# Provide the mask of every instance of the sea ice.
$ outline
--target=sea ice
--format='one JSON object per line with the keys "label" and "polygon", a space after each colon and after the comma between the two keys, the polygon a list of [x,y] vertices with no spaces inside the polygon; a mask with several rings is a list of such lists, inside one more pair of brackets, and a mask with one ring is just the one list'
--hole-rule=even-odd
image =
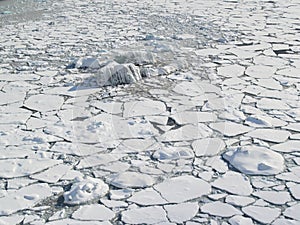
{"label": "sea ice", "polygon": [[31,175],[30,178],[49,183],[57,183],[71,168],[69,165],[59,164],[40,173]]}
{"label": "sea ice", "polygon": [[232,194],[246,196],[251,194],[253,190],[249,180],[248,178],[244,176],[239,173],[231,171],[228,171],[228,172],[218,179],[212,183],[212,186],[222,190],[224,190]]}
{"label": "sea ice", "polygon": [[289,140],[283,143],[279,144],[278,144],[271,146],[271,149],[279,152],[285,153],[300,152],[300,141],[297,141]]}
{"label": "sea ice", "polygon": [[164,207],[167,213],[167,215],[171,222],[180,223],[190,220],[197,214],[199,210],[199,206],[197,202],[190,202],[186,203],[182,203],[173,205],[165,205]]}
{"label": "sea ice", "polygon": [[162,197],[159,193],[152,188],[148,188],[135,193],[128,199],[129,202],[133,202],[140,205],[146,206],[157,205],[161,205],[169,203],[164,199]]}
{"label": "sea ice", "polygon": [[110,183],[112,185],[121,188],[136,188],[147,187],[152,185],[156,182],[155,181],[150,175],[138,173],[136,172],[128,172],[130,171],[126,172],[120,173],[116,175],[112,175]]}
{"label": "sea ice", "polygon": [[181,125],[186,124],[194,124],[208,122],[216,121],[217,117],[214,113],[208,112],[189,111],[184,111],[186,112],[179,112],[170,116],[171,118],[175,120],[177,124]]}
{"label": "sea ice", "polygon": [[42,200],[52,195],[51,188],[47,185],[49,184],[41,183],[36,183],[38,184],[34,184],[21,188],[21,189],[10,192],[5,196],[1,198],[0,199],[0,206],[1,204],[0,214],[1,216],[5,215],[9,215],[16,212],[20,210],[29,209]]}
{"label": "sea ice", "polygon": [[52,95],[36,94],[38,95],[33,95],[26,99],[24,103],[24,106],[30,109],[35,110],[40,112],[44,112],[53,111],[59,110],[64,102],[64,98],[62,96]]}
{"label": "sea ice", "polygon": [[216,202],[207,203],[200,207],[201,211],[201,212],[211,214],[209,215],[224,217],[231,217],[235,215],[241,215],[242,213],[237,209],[231,205],[224,203],[223,203],[219,201],[214,201]]}
{"label": "sea ice", "polygon": [[288,188],[291,194],[295,199],[300,200],[300,184],[291,183],[287,183]]}
{"label": "sea ice", "polygon": [[275,220],[277,218],[278,218],[281,212],[282,211],[278,208],[273,208],[261,206],[246,206],[248,207],[243,207],[242,210],[244,213],[252,218],[257,221],[266,224],[268,224]]}
{"label": "sea ice", "polygon": [[11,159],[1,160],[0,169],[0,177],[3,178],[12,178],[26,176],[39,172],[55,165],[62,163],[62,161],[60,160],[46,159],[39,158],[41,159],[29,158],[27,159]]}
{"label": "sea ice", "polygon": [[285,191],[256,191],[258,192],[254,192],[253,195],[259,198],[271,203],[275,205],[283,205],[290,201],[291,201],[291,197],[289,193]]}
{"label": "sea ice", "polygon": [[231,65],[227,66],[219,67],[218,68],[217,70],[219,75],[226,77],[238,77],[243,75],[245,70],[246,69],[242,66],[238,65]]}
{"label": "sea ice", "polygon": [[255,199],[251,197],[243,196],[233,195],[229,195],[225,198],[225,202],[235,206],[246,206],[250,204],[255,202]]}
{"label": "sea ice", "polygon": [[231,224],[229,225],[254,225],[253,221],[249,218],[243,216],[237,215],[235,216],[234,216],[227,221]]}
{"label": "sea ice", "polygon": [[246,133],[252,130],[252,128],[244,125],[232,122],[218,122],[216,123],[212,123],[208,126],[211,128],[217,131],[218,131],[224,135],[229,137],[233,137],[240,134]]}
{"label": "sea ice", "polygon": [[160,137],[161,141],[165,142],[180,141],[185,141],[198,139],[203,138],[210,136],[212,132],[206,125],[200,123],[196,125],[185,125],[179,128],[174,130],[170,130],[165,133]]}
{"label": "sea ice", "polygon": [[87,220],[102,221],[106,221],[111,219],[115,217],[115,213],[111,210],[102,205],[98,204],[90,204],[92,205],[87,205],[81,206],[72,214],[72,218],[76,219],[77,220],[82,220],[86,221]]}
{"label": "sea ice", "polygon": [[95,77],[99,86],[106,86],[110,85],[114,86],[122,84],[128,84],[136,82],[142,79],[139,67],[138,67],[131,63],[125,64],[119,64],[113,61],[109,63],[100,69],[98,71]]}
{"label": "sea ice", "polygon": [[154,158],[160,161],[176,160],[181,159],[190,159],[194,157],[194,153],[191,148],[185,147],[164,147],[154,152],[153,157]]}
{"label": "sea ice", "polygon": [[276,70],[276,68],[270,66],[260,65],[252,65],[254,66],[250,66],[246,69],[245,74],[251,77],[256,78],[262,79],[263,78],[270,78],[275,75],[274,74]]}
{"label": "sea ice", "polygon": [[212,156],[217,154],[225,148],[225,144],[223,140],[219,138],[202,138],[204,139],[197,140],[192,143],[192,147],[195,152],[196,156]]}
{"label": "sea ice", "polygon": [[81,179],[77,179],[72,185],[71,189],[68,191],[64,193],[64,202],[65,204],[74,205],[82,204],[87,202],[96,198],[99,198],[103,196],[107,193],[109,189],[108,185],[103,182],[102,180],[94,178],[88,177],[87,178]]}
{"label": "sea ice", "polygon": [[196,178],[192,176],[186,175],[184,176],[176,177],[169,179],[168,179],[161,183],[154,186],[154,189],[159,192],[164,199],[171,203],[178,203],[197,198],[201,197],[201,196],[209,194],[211,190],[211,185],[199,178]]}
{"label": "sea ice", "polygon": [[163,102],[159,101],[149,100],[146,100],[142,101],[136,101],[126,102],[124,105],[124,109],[123,116],[126,117],[146,116],[149,115],[156,115],[164,113],[166,110],[166,106]]}
{"label": "sea ice", "polygon": [[223,158],[227,161],[234,167],[244,174],[255,175],[272,175],[280,173],[284,168],[284,159],[281,154],[275,152],[269,149],[264,147],[250,146],[246,146],[244,147],[240,147],[236,149],[230,149],[225,153],[223,154]]}
{"label": "sea ice", "polygon": [[204,92],[203,87],[193,82],[185,81],[178,84],[174,87],[173,91],[179,94],[190,96],[199,96],[204,94]]}
{"label": "sea ice", "polygon": [[259,109],[270,110],[274,110],[272,109],[279,110],[289,110],[290,108],[286,103],[281,100],[276,99],[262,98],[261,99],[257,101],[256,105]]}
{"label": "sea ice", "polygon": [[283,130],[267,129],[267,128],[265,129],[261,128],[263,129],[258,129],[251,131],[244,135],[248,136],[262,140],[277,143],[281,143],[286,141],[291,134],[290,132]]}
{"label": "sea ice", "polygon": [[121,217],[122,221],[128,224],[157,224],[163,222],[168,222],[167,216],[165,211],[162,207],[158,206],[150,206],[148,207],[138,208],[126,210],[121,213]]}
{"label": "sea ice", "polygon": [[286,209],[283,213],[286,217],[294,219],[298,221],[300,221],[300,213],[299,215],[300,207],[300,203],[298,203]]}

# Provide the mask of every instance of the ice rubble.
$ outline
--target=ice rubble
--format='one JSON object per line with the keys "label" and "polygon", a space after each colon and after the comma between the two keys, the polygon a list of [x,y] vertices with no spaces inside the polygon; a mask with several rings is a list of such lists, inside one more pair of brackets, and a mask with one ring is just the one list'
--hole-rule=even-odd
{"label": "ice rubble", "polygon": [[107,193],[109,189],[108,185],[103,182],[102,180],[94,178],[88,177],[83,179],[77,178],[77,179],[72,185],[71,189],[68,191],[64,193],[64,202],[65,204],[74,205],[82,204],[87,202],[96,198],[99,198],[103,196]]}

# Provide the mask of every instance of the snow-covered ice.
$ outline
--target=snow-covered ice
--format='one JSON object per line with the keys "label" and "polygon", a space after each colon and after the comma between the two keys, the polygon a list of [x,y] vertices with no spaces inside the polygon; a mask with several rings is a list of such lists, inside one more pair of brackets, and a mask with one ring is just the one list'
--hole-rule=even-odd
{"label": "snow-covered ice", "polygon": [[155,224],[162,225],[185,224],[239,225],[266,224],[299,224],[300,145],[299,76],[300,66],[298,29],[300,4],[296,1],[246,1],[228,0],[199,1],[176,0],[92,1],[66,0],[56,1],[13,0],[0,2],[0,224],[90,224],[100,225],[121,224]]}
{"label": "snow-covered ice", "polygon": [[100,198],[101,197],[107,193],[109,189],[108,185],[103,182],[102,180],[89,177],[88,177],[84,179],[77,179],[72,185],[70,190],[64,193],[64,202],[71,205],[82,204],[87,202],[96,198]]}
{"label": "snow-covered ice", "polygon": [[261,175],[270,175],[277,174],[283,171],[284,167],[284,158],[279,154],[269,149],[264,147],[250,146],[246,146],[244,147],[239,147],[235,149],[230,149],[223,154],[224,159],[230,163],[234,167],[244,174]]}

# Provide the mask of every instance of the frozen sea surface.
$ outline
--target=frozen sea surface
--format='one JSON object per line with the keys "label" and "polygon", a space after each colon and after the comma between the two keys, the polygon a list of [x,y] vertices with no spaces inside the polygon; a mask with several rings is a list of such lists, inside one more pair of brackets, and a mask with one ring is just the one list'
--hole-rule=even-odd
{"label": "frozen sea surface", "polygon": [[46,225],[75,224],[187,224],[239,225],[262,224],[300,224],[300,106],[299,102],[300,80],[299,1],[203,0],[148,1],[68,0],[55,1],[17,0],[0,0],[0,224]]}

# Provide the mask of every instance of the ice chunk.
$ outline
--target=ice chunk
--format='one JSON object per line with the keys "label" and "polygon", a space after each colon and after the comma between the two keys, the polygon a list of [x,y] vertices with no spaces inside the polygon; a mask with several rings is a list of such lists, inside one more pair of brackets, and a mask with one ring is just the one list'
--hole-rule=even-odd
{"label": "ice chunk", "polygon": [[30,158],[26,159],[11,159],[1,160],[0,167],[0,177],[5,178],[9,178],[20,177],[30,175],[41,171],[53,166],[61,163],[62,161],[61,160],[45,159],[39,159]]}
{"label": "ice chunk", "polygon": [[231,171],[228,171],[228,172],[218,179],[212,183],[212,186],[222,190],[224,190],[232,194],[241,195],[246,195],[246,196],[251,194],[253,190],[249,180],[248,178],[244,176],[239,173]]}
{"label": "ice chunk", "polygon": [[289,193],[285,191],[256,191],[258,192],[254,192],[253,195],[260,198],[260,199],[264,199],[266,201],[276,205],[283,205],[290,201],[291,199],[291,197]]}
{"label": "ice chunk", "polygon": [[251,77],[256,78],[269,78],[273,77],[276,70],[276,68],[275,67],[260,65],[252,65],[254,66],[250,66],[246,69],[245,74]]}
{"label": "ice chunk", "polygon": [[38,95],[33,95],[26,99],[24,103],[24,106],[30,109],[35,110],[40,112],[44,112],[53,111],[59,110],[64,102],[64,98],[62,96],[52,95],[36,94]]}
{"label": "ice chunk", "polygon": [[76,205],[85,203],[96,198],[99,198],[103,196],[107,193],[109,189],[108,185],[103,182],[102,180],[94,178],[88,177],[84,179],[79,179],[73,183],[71,189],[68,191],[64,193],[64,202],[65,204]]}
{"label": "ice chunk", "polygon": [[286,209],[283,213],[286,217],[294,219],[298,221],[300,221],[300,213],[299,215],[300,207],[300,203],[298,203]]}
{"label": "ice chunk", "polygon": [[155,181],[152,177],[146,174],[143,174],[135,172],[125,172],[114,175],[113,174],[110,184],[120,188],[129,187],[134,188],[145,187],[153,185]]}
{"label": "ice chunk", "polygon": [[72,218],[79,220],[89,220],[102,221],[106,221],[111,219],[115,217],[115,213],[111,210],[102,205],[97,204],[94,204],[90,205],[81,206],[72,214]]}
{"label": "ice chunk", "polygon": [[201,211],[201,212],[210,214],[211,215],[223,217],[230,217],[236,215],[241,215],[242,213],[237,209],[231,205],[227,204],[228,203],[223,203],[219,201],[214,201],[216,202],[207,203],[200,207]]}
{"label": "ice chunk", "polygon": [[232,225],[254,225],[253,221],[249,218],[242,216],[238,215],[236,216],[235,216],[229,219],[228,222]]}
{"label": "ice chunk", "polygon": [[158,150],[154,152],[153,157],[154,158],[160,161],[174,160],[183,159],[189,159],[194,157],[194,154],[191,148],[183,147],[165,147],[163,148]]}
{"label": "ice chunk", "polygon": [[240,147],[236,149],[231,149],[223,154],[223,158],[227,161],[234,167],[244,174],[257,175],[272,175],[280,173],[284,168],[284,159],[281,154],[275,152],[269,149],[264,147],[250,146],[246,146],[244,147]]}
{"label": "ice chunk", "polygon": [[149,207],[130,209],[122,212],[121,214],[121,218],[124,223],[129,224],[157,224],[163,222],[168,222],[168,221],[165,210],[162,207],[158,206],[149,206]]}
{"label": "ice chunk", "polygon": [[177,129],[168,131],[161,136],[161,140],[165,142],[174,141],[185,141],[198,139],[207,137],[211,135],[213,133],[212,132],[206,125],[202,124],[197,124],[199,125],[186,125],[181,127]]}
{"label": "ice chunk", "polygon": [[44,171],[38,174],[31,175],[30,177],[34,179],[50,183],[56,183],[72,168],[68,165],[61,164],[56,166],[55,166]]}
{"label": "ice chunk", "polygon": [[211,190],[211,185],[201,179],[186,175],[184,176],[177,177],[169,179],[168,179],[161,183],[154,186],[154,189],[159,192],[164,199],[171,203],[178,203],[197,198],[201,197],[201,196],[209,194]]}
{"label": "ice chunk", "polygon": [[245,70],[246,69],[242,66],[238,65],[230,65],[228,66],[218,67],[217,71],[219,75],[226,77],[238,77],[243,75]]}
{"label": "ice chunk", "polygon": [[261,109],[268,110],[276,109],[277,110],[289,110],[290,108],[283,100],[271,99],[267,98],[263,98],[259,100],[258,99],[256,106]]}
{"label": "ice chunk", "polygon": [[179,112],[173,115],[171,115],[171,118],[175,120],[177,124],[183,125],[184,124],[194,124],[204,122],[209,122],[214,121],[218,118],[217,117],[214,113],[208,112],[189,111],[184,111],[186,112]]}
{"label": "ice chunk", "polygon": [[122,84],[129,84],[134,83],[142,79],[139,68],[133,64],[119,64],[115,62],[111,62],[105,66],[100,69],[95,76],[96,79],[99,86],[106,86],[110,85],[114,86]]}
{"label": "ice chunk", "polygon": [[148,65],[153,65],[157,62],[156,61],[154,54],[148,51],[125,51],[123,52],[118,52],[120,53],[115,56],[115,61],[121,64],[132,63],[137,66]]}
{"label": "ice chunk", "polygon": [[37,184],[33,184],[12,192],[10,192],[5,196],[1,198],[0,199],[0,206],[1,204],[0,214],[1,216],[5,215],[9,215],[16,212],[20,210],[29,209],[42,200],[52,195],[51,189],[48,185],[48,184],[43,183],[39,183]]}
{"label": "ice chunk", "polygon": [[225,144],[223,140],[219,138],[202,138],[204,139],[197,140],[192,143],[193,150],[195,151],[196,156],[210,156],[218,154],[221,151],[225,148]]}
{"label": "ice chunk", "polygon": [[164,113],[166,110],[166,106],[163,102],[159,101],[149,100],[151,99],[147,99],[143,101],[136,101],[126,102],[124,105],[124,109],[123,116],[126,117],[144,116],[149,115],[156,115]]}
{"label": "ice chunk", "polygon": [[246,136],[251,136],[249,137],[255,138],[266,141],[277,143],[285,142],[291,134],[290,132],[284,130],[266,129],[256,129],[246,134]]}
{"label": "ice chunk", "polygon": [[245,214],[249,216],[255,220],[262,223],[267,224],[271,223],[273,221],[280,215],[281,211],[279,208],[272,208],[264,206],[248,206],[243,208],[242,209],[242,210]]}
{"label": "ice chunk", "polygon": [[216,123],[212,123],[208,126],[211,128],[218,131],[226,136],[231,137],[248,132],[253,129],[251,127],[245,126],[244,125],[232,122],[218,122]]}
{"label": "ice chunk", "polygon": [[195,82],[194,82],[185,81],[178,84],[174,87],[173,91],[180,94],[190,96],[197,96],[202,95],[204,94],[204,90],[202,86],[199,85]]}
{"label": "ice chunk", "polygon": [[182,203],[173,205],[168,205],[164,206],[164,207],[171,222],[180,223],[180,224],[186,221],[190,220],[198,213],[199,207],[198,202],[190,202],[186,203]]}
{"label": "ice chunk", "polygon": [[97,58],[91,57],[83,57],[75,60],[68,65],[67,68],[72,69],[72,68],[87,69],[97,69],[101,68],[102,64]]}
{"label": "ice chunk", "polygon": [[225,200],[225,202],[235,206],[245,206],[250,204],[256,201],[255,200],[255,199],[250,197],[242,196],[232,195],[228,195]]}
{"label": "ice chunk", "polygon": [[164,199],[162,197],[159,193],[152,188],[149,188],[145,189],[133,194],[128,200],[129,202],[133,202],[140,205],[147,206],[154,205],[158,205],[167,204],[168,202]]}
{"label": "ice chunk", "polygon": [[298,141],[290,140],[283,143],[279,144],[278,144],[271,146],[271,149],[279,152],[285,153],[300,152],[300,141]]}

